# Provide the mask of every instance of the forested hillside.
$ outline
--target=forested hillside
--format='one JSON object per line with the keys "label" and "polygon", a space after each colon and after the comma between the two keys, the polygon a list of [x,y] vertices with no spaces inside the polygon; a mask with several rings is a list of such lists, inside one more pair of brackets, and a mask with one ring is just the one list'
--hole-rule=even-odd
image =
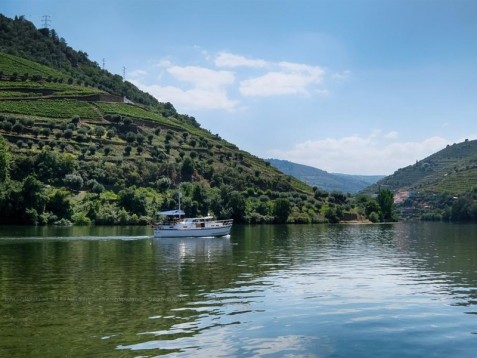
{"label": "forested hillside", "polygon": [[284,223],[333,222],[362,219],[374,210],[374,221],[383,218],[376,205],[366,210],[366,200],[356,201],[351,197],[338,193],[330,194],[281,173],[263,160],[243,151],[207,130],[202,129],[194,117],[177,113],[172,103],[161,103],[118,76],[103,70],[83,52],[72,49],[53,29],[39,29],[21,16],[11,19],[0,15],[0,224],[148,224],[158,209],[175,209],[178,190],[183,194],[182,205],[188,215],[213,213],[220,218],[233,218],[236,222],[255,223]]}

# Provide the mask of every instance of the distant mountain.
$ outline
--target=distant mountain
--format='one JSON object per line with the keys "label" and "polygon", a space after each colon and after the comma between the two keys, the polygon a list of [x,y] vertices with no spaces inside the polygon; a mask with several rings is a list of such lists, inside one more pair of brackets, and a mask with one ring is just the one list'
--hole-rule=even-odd
{"label": "distant mountain", "polygon": [[337,191],[347,193],[356,193],[375,183],[385,176],[376,175],[372,176],[360,175],[352,175],[336,173],[329,173],[323,170],[319,169],[313,167],[295,163],[289,161],[276,159],[267,159],[267,161],[276,168],[286,174],[294,177],[308,184],[329,192]]}

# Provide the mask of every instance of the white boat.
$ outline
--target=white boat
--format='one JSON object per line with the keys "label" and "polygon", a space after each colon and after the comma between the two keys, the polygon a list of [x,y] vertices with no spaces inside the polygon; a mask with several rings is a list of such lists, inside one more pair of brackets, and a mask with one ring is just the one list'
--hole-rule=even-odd
{"label": "white boat", "polygon": [[189,218],[182,218],[186,214],[181,210],[173,210],[169,211],[163,211],[156,214],[165,218],[164,222],[160,223],[154,225],[154,237],[158,238],[163,237],[171,238],[178,237],[219,237],[229,235],[233,221],[232,219],[226,220],[217,220],[212,216]]}

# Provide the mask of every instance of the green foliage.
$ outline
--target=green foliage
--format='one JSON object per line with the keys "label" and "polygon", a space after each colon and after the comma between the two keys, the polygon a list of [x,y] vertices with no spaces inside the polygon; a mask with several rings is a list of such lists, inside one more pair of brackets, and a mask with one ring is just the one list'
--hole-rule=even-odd
{"label": "green foliage", "polygon": [[457,199],[453,204],[451,208],[451,215],[450,219],[453,221],[477,221],[477,200],[471,195],[467,195]]}
{"label": "green foliage", "polygon": [[24,114],[36,116],[55,118],[69,118],[74,115],[79,115],[84,118],[96,119],[100,119],[100,116],[93,106],[87,102],[83,101],[68,99],[58,99],[54,100],[42,99],[37,100],[23,100],[21,101],[5,100],[0,101],[0,112],[15,114]]}
{"label": "green foliage", "polygon": [[6,141],[3,136],[0,135],[0,185],[5,182],[8,178],[9,177],[10,163],[11,158],[10,153],[7,142]]}
{"label": "green foliage", "polygon": [[273,211],[273,215],[275,219],[275,222],[280,223],[286,223],[291,212],[291,206],[288,200],[284,198],[279,198],[274,202]]}
{"label": "green foliage", "polygon": [[372,199],[366,203],[365,207],[365,211],[366,217],[367,217],[373,222],[381,221],[381,209],[379,204],[376,200]]}
{"label": "green foliage", "polygon": [[378,213],[374,211],[370,213],[368,218],[371,222],[376,223],[380,221],[380,218]]}
{"label": "green foliage", "polygon": [[120,191],[119,194],[119,205],[127,211],[135,213],[143,216],[147,215],[147,206],[146,199],[145,195],[137,191],[135,187],[131,187]]}
{"label": "green foliage", "polygon": [[[0,63],[3,73],[0,83],[0,131],[6,138],[0,142],[0,223],[66,224],[70,221],[76,224],[145,224],[152,213],[164,206],[175,205],[172,195],[179,188],[184,191],[183,205],[188,214],[206,215],[210,212],[221,218],[232,218],[237,222],[269,223],[274,222],[316,222],[325,220],[319,209],[334,201],[336,215],[342,211],[340,206],[350,205],[350,198],[339,193],[313,192],[309,186],[279,172],[261,159],[240,150],[234,145],[200,128],[194,117],[179,114],[171,103],[160,103],[151,96],[140,91],[119,76],[108,73],[89,60],[86,53],[72,49],[49,28],[38,31],[27,20],[12,21],[0,14],[0,41],[2,48]],[[120,103],[124,95],[135,104]],[[6,28],[15,30],[7,33]]]}
{"label": "green foliage", "polygon": [[193,160],[188,157],[184,159],[184,160],[181,167],[181,176],[183,181],[190,181],[195,171],[195,166]]}
{"label": "green foliage", "polygon": [[63,181],[65,186],[71,189],[76,190],[80,190],[83,186],[84,181],[81,175],[75,174],[66,174]]}
{"label": "green foliage", "polygon": [[37,177],[42,181],[48,183],[60,183],[61,179],[65,178],[67,174],[72,174],[77,166],[74,156],[67,154],[62,154],[49,149],[46,149],[39,153],[35,158],[34,165]]}
{"label": "green foliage", "polygon": [[46,206],[45,211],[49,212],[58,217],[58,218],[71,219],[73,213],[73,209],[70,200],[70,194],[68,190],[62,189],[58,189],[56,190],[52,190],[48,196],[48,200]]}
{"label": "green foliage", "polygon": [[388,189],[384,189],[379,192],[377,199],[377,202],[379,205],[382,218],[383,221],[395,221],[393,193],[389,190]]}

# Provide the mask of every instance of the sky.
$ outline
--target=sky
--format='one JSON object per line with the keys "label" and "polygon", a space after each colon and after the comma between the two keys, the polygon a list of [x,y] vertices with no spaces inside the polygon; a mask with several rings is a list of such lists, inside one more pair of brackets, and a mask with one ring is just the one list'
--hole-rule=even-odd
{"label": "sky", "polygon": [[41,29],[46,24],[75,49],[86,52],[90,59],[114,74],[125,75],[126,79],[163,102],[171,102],[178,112],[195,117],[202,127],[258,157],[283,159],[335,173],[366,175],[389,175],[454,143],[477,138],[477,0],[133,0],[0,0],[0,13],[11,18],[22,15]]}

